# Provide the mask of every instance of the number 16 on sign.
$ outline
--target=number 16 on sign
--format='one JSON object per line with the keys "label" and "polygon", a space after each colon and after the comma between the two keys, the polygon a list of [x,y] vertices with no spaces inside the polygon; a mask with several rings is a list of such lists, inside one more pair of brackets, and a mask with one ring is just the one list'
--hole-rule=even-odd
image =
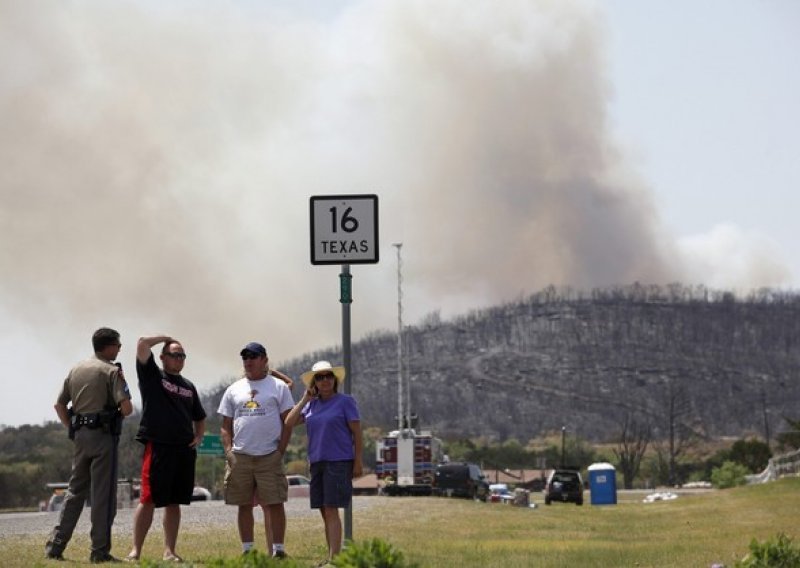
{"label": "number 16 on sign", "polygon": [[370,264],[379,262],[378,223],[378,195],[333,195],[331,196],[314,196],[310,198],[311,232],[311,264]]}

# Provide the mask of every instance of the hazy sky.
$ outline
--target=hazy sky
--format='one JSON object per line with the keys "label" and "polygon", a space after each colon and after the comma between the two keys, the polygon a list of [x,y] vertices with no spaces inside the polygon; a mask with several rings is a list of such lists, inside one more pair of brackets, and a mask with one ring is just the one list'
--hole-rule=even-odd
{"label": "hazy sky", "polygon": [[794,243],[800,167],[794,157],[800,124],[798,71],[800,4],[790,0],[640,2],[634,1],[575,2],[416,0],[360,2],[69,2],[0,0],[0,254],[1,424],[38,423],[56,418],[51,408],[67,369],[90,353],[90,334],[101,325],[116,327],[123,335],[122,360],[135,393],[134,353],[137,336],[165,332],[182,339],[189,353],[185,373],[202,389],[239,374],[238,350],[249,340],[265,342],[273,363],[340,342],[339,267],[310,266],[308,197],[336,193],[375,193],[380,197],[381,263],[353,266],[353,337],[396,328],[396,260],[392,242],[403,242],[404,320],[411,324],[437,309],[444,318],[524,295],[551,284],[584,288],[641,282],[681,282],[741,290],[764,286],[796,289],[800,280],[800,252]]}

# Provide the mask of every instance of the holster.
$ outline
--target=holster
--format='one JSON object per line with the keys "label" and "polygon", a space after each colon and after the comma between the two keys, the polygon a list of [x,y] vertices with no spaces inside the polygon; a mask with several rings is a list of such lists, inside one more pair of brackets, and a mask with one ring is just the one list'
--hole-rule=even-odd
{"label": "holster", "polygon": [[75,414],[71,406],[67,411],[69,419],[68,433],[68,437],[70,440],[74,440],[75,434],[75,424],[74,420],[75,418]]}
{"label": "holster", "polygon": [[120,436],[122,432],[122,427],[123,417],[121,413],[118,409],[113,409],[109,410],[105,410],[99,414],[102,423],[105,429],[106,425],[111,436]]}

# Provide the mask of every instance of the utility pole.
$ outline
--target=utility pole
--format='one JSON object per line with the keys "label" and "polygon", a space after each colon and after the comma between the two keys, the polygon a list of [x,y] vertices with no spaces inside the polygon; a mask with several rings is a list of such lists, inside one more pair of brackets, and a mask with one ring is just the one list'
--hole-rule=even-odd
{"label": "utility pole", "polygon": [[404,422],[403,403],[403,385],[402,362],[402,331],[403,327],[402,320],[402,266],[401,253],[402,243],[392,243],[397,251],[397,286],[398,308],[398,326],[397,349],[398,385],[398,397],[397,401],[398,407],[398,429],[402,435]]}
{"label": "utility pole", "polygon": [[561,450],[561,468],[563,469],[565,466],[565,439],[566,427],[562,425],[561,433],[562,431]]}

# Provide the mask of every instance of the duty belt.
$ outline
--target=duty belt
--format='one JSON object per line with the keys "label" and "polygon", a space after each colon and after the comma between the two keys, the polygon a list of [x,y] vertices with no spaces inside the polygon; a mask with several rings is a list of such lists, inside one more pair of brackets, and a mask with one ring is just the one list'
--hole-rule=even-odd
{"label": "duty belt", "polygon": [[73,423],[73,426],[76,430],[85,427],[91,429],[97,429],[108,423],[108,420],[103,421],[103,414],[99,413],[90,413],[86,414],[75,414],[72,419]]}

